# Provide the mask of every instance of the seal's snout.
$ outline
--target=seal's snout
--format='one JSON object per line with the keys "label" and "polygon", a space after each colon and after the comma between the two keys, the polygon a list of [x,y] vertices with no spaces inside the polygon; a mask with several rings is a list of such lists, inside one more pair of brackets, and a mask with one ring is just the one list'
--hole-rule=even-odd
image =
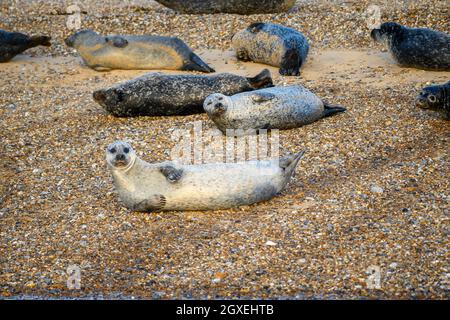
{"label": "seal's snout", "polygon": [[204,104],[204,109],[207,113],[212,114],[220,114],[226,111],[227,107],[226,108],[225,96],[221,94],[213,94],[205,99]]}
{"label": "seal's snout", "polygon": [[375,41],[379,41],[381,37],[380,33],[380,29],[373,29],[370,34],[371,38]]}
{"label": "seal's snout", "polygon": [[125,159],[125,155],[123,154],[117,154],[115,158],[117,162],[118,161],[124,161]]}
{"label": "seal's snout", "polygon": [[214,110],[218,113],[222,113],[226,110],[226,106],[221,102],[219,102],[214,105]]}
{"label": "seal's snout", "polygon": [[64,40],[65,44],[69,47],[73,47],[74,41],[73,36],[70,36],[68,37]]}
{"label": "seal's snout", "polygon": [[96,102],[102,105],[105,103],[106,99],[106,94],[104,90],[98,90],[93,92],[93,97]]}

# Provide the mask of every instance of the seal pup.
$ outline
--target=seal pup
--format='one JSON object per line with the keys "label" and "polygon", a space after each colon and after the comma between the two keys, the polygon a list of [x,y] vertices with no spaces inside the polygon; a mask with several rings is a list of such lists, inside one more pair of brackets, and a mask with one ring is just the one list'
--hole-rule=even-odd
{"label": "seal pup", "polygon": [[114,185],[122,202],[131,210],[145,212],[171,210],[205,210],[224,209],[268,200],[277,195],[286,185],[294,173],[296,167],[304,152],[273,160],[193,165],[179,165],[171,162],[149,163],[138,158],[130,144],[117,140],[106,148],[106,161],[113,178]]}
{"label": "seal pup", "polygon": [[169,75],[158,73],[150,73],[105,89],[98,90],[93,93],[93,97],[105,110],[118,117],[135,116],[159,116],[184,115],[204,112],[203,101],[208,95],[218,92],[230,95],[246,91],[273,86],[272,79],[269,70],[265,69],[254,77],[245,77],[227,73],[223,73],[210,76],[204,75]]}
{"label": "seal pup", "polygon": [[97,71],[106,71],[114,69],[167,69],[193,71],[198,71],[208,73],[215,71],[204,62],[181,40],[175,37],[171,37],[144,35],[137,36],[127,35],[116,35],[102,36],[91,30],[82,30],[77,32],[65,39],[65,43],[70,47],[75,48],[79,53],[87,65]]}
{"label": "seal pup", "polygon": [[18,54],[22,53],[26,50],[40,45],[48,47],[51,46],[50,39],[51,41],[51,37],[42,35],[38,36],[29,36],[25,34],[17,32],[11,32],[0,30],[0,62],[5,62],[9,61]]}
{"label": "seal pup", "polygon": [[300,74],[300,69],[306,59],[309,49],[309,45],[305,36],[300,32],[291,28],[275,24],[267,23],[253,23],[247,28],[236,33],[232,38],[232,44],[236,52],[237,59],[245,61],[252,61],[267,64],[278,67],[280,75],[297,76]]}
{"label": "seal pup", "polygon": [[376,28],[371,31],[371,38],[378,42],[385,41],[391,54],[398,64],[402,66],[428,70],[450,70],[450,35],[445,33],[424,28],[409,28],[394,22],[386,22],[381,25],[380,28]]}
{"label": "seal pup", "polygon": [[447,119],[450,119],[450,80],[444,84],[427,86],[423,88],[421,92],[416,98],[415,102],[417,106],[424,109],[428,109],[438,111],[444,113]]}
{"label": "seal pup", "polygon": [[[227,129],[231,129],[235,130],[239,129],[252,131],[248,129],[286,129],[295,128],[335,114],[347,110],[339,106],[333,106],[325,103],[314,94],[299,84],[290,86],[267,88],[254,91],[241,93],[231,96],[216,93],[207,97],[204,102],[204,108],[209,117],[223,133],[227,133]],[[247,134],[246,132],[235,131],[236,135]]]}
{"label": "seal pup", "polygon": [[192,0],[188,1],[184,0],[155,0],[165,6],[180,13],[197,14],[225,13],[229,13],[246,15],[268,13],[276,13],[285,12],[294,6],[296,0],[217,0]]}

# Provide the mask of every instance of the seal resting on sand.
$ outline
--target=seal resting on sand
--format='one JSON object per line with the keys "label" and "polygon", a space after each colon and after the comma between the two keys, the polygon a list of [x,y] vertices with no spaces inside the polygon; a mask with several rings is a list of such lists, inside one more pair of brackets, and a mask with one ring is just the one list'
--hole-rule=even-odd
{"label": "seal resting on sand", "polygon": [[11,32],[0,30],[0,62],[5,62],[9,61],[17,55],[23,52],[28,49],[41,45],[46,47],[51,46],[50,41],[52,39],[48,36],[29,36],[25,34],[17,32]]}

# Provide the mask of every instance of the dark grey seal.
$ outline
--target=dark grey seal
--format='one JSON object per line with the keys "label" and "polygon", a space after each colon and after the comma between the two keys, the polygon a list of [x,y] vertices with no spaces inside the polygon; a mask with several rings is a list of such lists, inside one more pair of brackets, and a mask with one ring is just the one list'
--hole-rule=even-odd
{"label": "dark grey seal", "polygon": [[113,86],[109,88],[98,90],[93,93],[94,100],[98,102],[104,109],[116,116],[122,117],[133,116],[144,116],[185,115],[203,112],[203,101],[209,95],[217,92],[229,95],[246,91],[273,86],[270,72],[266,68],[254,77],[246,77],[225,73],[210,76],[202,75],[170,75],[158,73],[150,73],[142,76]]}
{"label": "dark grey seal", "polygon": [[0,62],[6,62],[12,59],[16,55],[21,53],[26,50],[40,45],[45,46],[51,46],[50,39],[51,41],[51,37],[47,36],[29,36],[25,34],[17,32],[11,32],[0,30]]}
{"label": "dark grey seal", "polygon": [[306,59],[309,49],[309,45],[305,36],[300,32],[291,28],[275,24],[267,23],[254,23],[245,29],[238,32],[232,37],[232,44],[236,52],[237,58],[244,61],[251,61],[268,64],[279,68],[280,75],[297,76],[300,74],[300,69]]}
{"label": "dark grey seal", "polygon": [[447,119],[450,119],[450,80],[444,84],[427,86],[423,88],[420,94],[417,96],[415,101],[417,106],[424,109],[428,109],[444,113]]}
{"label": "dark grey seal", "polygon": [[393,57],[399,65],[406,67],[412,67],[427,70],[450,70],[450,36],[445,33],[424,28],[409,28],[394,22],[386,22],[381,25],[379,29],[373,29],[370,36],[376,41],[385,41]]}
{"label": "dark grey seal", "polygon": [[228,13],[240,14],[244,15],[268,13],[276,13],[285,12],[292,8],[295,3],[295,0],[155,0],[165,6],[180,13],[197,14]]}

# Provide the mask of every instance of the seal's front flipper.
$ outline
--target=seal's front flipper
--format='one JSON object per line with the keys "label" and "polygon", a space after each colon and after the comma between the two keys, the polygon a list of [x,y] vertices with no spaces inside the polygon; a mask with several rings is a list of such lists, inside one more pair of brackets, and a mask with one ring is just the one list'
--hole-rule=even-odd
{"label": "seal's front flipper", "polygon": [[300,68],[302,64],[302,62],[299,54],[298,53],[297,49],[290,49],[285,52],[280,65],[279,73],[282,75],[289,76],[299,76],[300,74]]}
{"label": "seal's front flipper", "polygon": [[249,61],[251,60],[246,49],[244,48],[240,48],[236,50],[236,56],[238,60],[245,61]]}
{"label": "seal's front flipper", "polygon": [[122,37],[118,36],[107,36],[109,37],[105,37],[105,41],[111,45],[116,47],[119,48],[123,48],[127,46],[128,45],[128,41]]}
{"label": "seal's front flipper", "polygon": [[215,70],[207,65],[207,64],[198,57],[195,53],[191,53],[189,60],[190,61],[185,61],[184,65],[182,66],[181,70],[192,71],[198,71],[208,73],[215,72]]}
{"label": "seal's front flipper", "polygon": [[254,77],[248,77],[247,79],[251,86],[255,89],[265,88],[274,86],[270,72],[268,69],[264,69],[258,74]]}
{"label": "seal's front flipper", "polygon": [[166,178],[170,183],[174,183],[180,180],[182,176],[183,172],[183,170],[181,169],[177,169],[174,167],[170,165],[165,165],[160,168],[160,171]]}
{"label": "seal's front flipper", "polygon": [[152,195],[151,197],[140,202],[132,206],[131,210],[140,212],[144,212],[161,211],[164,207],[166,203],[166,199],[163,195],[157,194],[156,195]]}
{"label": "seal's front flipper", "polygon": [[322,118],[331,116],[337,113],[344,112],[346,111],[346,108],[340,106],[336,106],[330,105],[324,102],[324,110],[322,116]]}
{"label": "seal's front flipper", "polygon": [[254,102],[262,102],[271,100],[275,98],[275,95],[271,93],[265,92],[255,92],[257,91],[253,92],[252,91],[251,98]]}

